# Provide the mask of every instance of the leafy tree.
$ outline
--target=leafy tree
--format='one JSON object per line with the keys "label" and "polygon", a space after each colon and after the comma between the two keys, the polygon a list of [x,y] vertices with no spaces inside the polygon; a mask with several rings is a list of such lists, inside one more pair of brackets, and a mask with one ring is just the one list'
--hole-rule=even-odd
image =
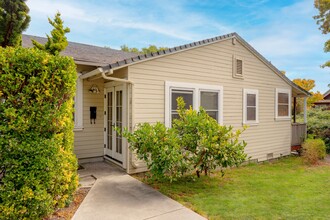
{"label": "leafy tree", "polygon": [[43,45],[36,41],[32,39],[33,45],[37,48],[48,52],[53,55],[58,54],[67,47],[68,43],[67,39],[65,35],[65,34],[70,32],[70,30],[68,27],[64,28],[63,25],[63,21],[60,16],[62,15],[58,12],[55,16],[54,20],[52,21],[49,17],[48,19],[49,23],[55,28],[51,31],[51,36],[47,35],[48,41]]}
{"label": "leafy tree", "polygon": [[302,79],[298,78],[293,80],[294,83],[307,91],[311,91],[315,86],[315,80],[309,79]]}
{"label": "leafy tree", "polygon": [[19,46],[21,43],[21,33],[26,30],[30,22],[29,9],[26,4],[25,5],[26,0],[0,0],[0,43],[1,47],[12,46]]}
{"label": "leafy tree", "polygon": [[140,51],[140,49],[133,47],[134,48],[130,48],[126,45],[122,45],[121,48],[122,51],[135,53],[140,54],[146,54],[155,53],[162,50],[166,50],[169,48],[165,47],[158,47],[154,45],[149,45],[149,47],[143,47]]}
{"label": "leafy tree", "polygon": [[[314,18],[319,26],[319,29],[323,32],[321,33],[326,34],[330,33],[330,0],[314,0],[314,4],[315,8],[319,10],[319,15],[314,16]],[[325,52],[329,52],[330,50],[330,40],[327,40],[324,45],[324,50]],[[326,67],[330,67],[330,61],[327,61],[323,66],[323,67],[328,66]]]}
{"label": "leafy tree", "polygon": [[[315,92],[311,91],[315,86],[315,81],[311,79],[302,79],[298,78],[293,80],[294,83],[312,94],[312,96],[307,99],[307,107],[309,108],[313,106],[314,106],[314,102],[318,101],[323,99],[323,96],[319,91]],[[303,108],[303,100],[300,98],[298,98],[297,103],[297,113],[298,113],[302,112]]]}

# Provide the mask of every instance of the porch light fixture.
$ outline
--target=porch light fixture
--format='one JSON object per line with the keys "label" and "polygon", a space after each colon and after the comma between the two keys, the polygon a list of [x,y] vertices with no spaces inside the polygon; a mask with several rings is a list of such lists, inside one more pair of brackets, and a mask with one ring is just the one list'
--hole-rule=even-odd
{"label": "porch light fixture", "polygon": [[89,90],[90,93],[100,93],[100,91],[97,85],[93,84]]}

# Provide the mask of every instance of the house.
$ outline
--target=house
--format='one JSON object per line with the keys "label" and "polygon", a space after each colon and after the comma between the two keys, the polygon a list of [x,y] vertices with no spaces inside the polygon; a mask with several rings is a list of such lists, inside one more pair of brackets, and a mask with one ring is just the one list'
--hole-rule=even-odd
{"label": "house", "polygon": [[320,100],[314,103],[315,106],[323,107],[329,110],[330,110],[330,88],[328,91],[323,94],[323,100]]}
{"label": "house", "polygon": [[[134,173],[146,170],[145,164],[135,158],[134,152],[129,151],[127,141],[114,131],[115,126],[122,128],[127,127],[132,131],[138,123],[148,122],[153,123],[160,121],[171,127],[171,120],[177,116],[175,99],[180,96],[195,109],[202,105],[207,112],[221,124],[230,125],[239,128],[247,124],[249,128],[241,136],[247,142],[246,153],[254,160],[262,161],[291,154],[291,146],[299,145],[306,132],[306,124],[302,124],[292,123],[291,106],[296,97],[305,97],[305,123],[306,123],[306,97],[311,95],[291,81],[236,33],[225,35],[191,43],[155,53],[143,55],[138,55],[110,49],[75,43],[69,43],[68,47],[62,54],[73,57],[77,65],[78,78],[75,110],[75,152],[79,160],[90,161],[107,159],[125,169],[127,173]],[[32,46],[29,42],[31,37],[41,42],[45,39],[24,35],[23,40],[23,46]]]}

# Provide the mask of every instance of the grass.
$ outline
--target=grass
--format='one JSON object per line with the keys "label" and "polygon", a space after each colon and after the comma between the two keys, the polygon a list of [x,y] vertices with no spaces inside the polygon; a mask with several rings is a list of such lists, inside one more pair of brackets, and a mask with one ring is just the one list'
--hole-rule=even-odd
{"label": "grass", "polygon": [[176,200],[195,211],[210,219],[330,219],[330,164],[325,164],[311,167],[303,164],[301,158],[293,157],[288,157],[272,163],[268,162],[261,164],[251,164],[237,168],[227,169],[223,178],[220,173],[215,173],[210,177],[204,176],[194,181],[188,179],[178,182],[173,183],[163,182],[151,182],[145,179],[143,180],[161,192]]}

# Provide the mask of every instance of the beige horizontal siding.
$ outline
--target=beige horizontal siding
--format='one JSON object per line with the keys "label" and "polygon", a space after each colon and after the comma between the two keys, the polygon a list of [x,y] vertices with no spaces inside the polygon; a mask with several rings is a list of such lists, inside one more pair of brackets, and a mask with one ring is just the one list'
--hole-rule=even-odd
{"label": "beige horizontal siding", "polygon": [[[224,89],[223,111],[224,115],[224,124],[228,125],[232,125],[236,128],[242,128],[243,112],[242,113],[243,100],[243,89],[259,89],[259,124],[256,126],[251,126],[243,133],[242,138],[247,141],[246,153],[253,159],[265,160],[268,153],[273,153],[275,158],[281,155],[286,155],[290,153],[291,131],[291,121],[275,121],[274,117],[275,113],[275,88],[286,88],[290,89],[292,88],[255,56],[242,45],[238,41],[236,45],[232,45],[231,40],[224,41],[166,56],[133,65],[128,68],[129,75],[129,79],[134,81],[134,113],[133,117],[134,123],[139,123],[146,122],[153,123],[158,121],[165,122],[165,81],[184,82],[211,85],[221,85]],[[244,58],[244,79],[237,79],[232,77],[232,58],[234,54]]]}
{"label": "beige horizontal siding", "polygon": [[[103,131],[104,125],[104,120],[103,115],[104,109],[103,107],[104,103],[103,84],[103,79],[100,79],[92,81],[84,80],[83,93],[83,98],[84,102],[83,107],[83,131],[75,131],[75,153],[79,159],[83,158],[98,157],[103,156],[104,135]],[[91,124],[90,121],[90,106],[97,106],[97,117],[95,123]],[[101,92],[98,94],[89,93],[89,89],[93,84],[97,85]]]}
{"label": "beige horizontal siding", "polygon": [[[102,78],[97,79],[89,81],[90,80],[84,80],[83,95],[83,102],[84,100],[83,109],[83,125],[84,129],[81,131],[75,131],[75,153],[79,159],[95,157],[104,157],[104,83],[106,83]],[[90,124],[90,106],[97,106],[97,118],[95,124]],[[113,77],[122,78],[127,78],[127,68],[122,69],[114,72]],[[98,86],[100,93],[96,94],[89,93],[89,90],[93,84]],[[80,70],[83,71],[83,66],[81,66]]]}

